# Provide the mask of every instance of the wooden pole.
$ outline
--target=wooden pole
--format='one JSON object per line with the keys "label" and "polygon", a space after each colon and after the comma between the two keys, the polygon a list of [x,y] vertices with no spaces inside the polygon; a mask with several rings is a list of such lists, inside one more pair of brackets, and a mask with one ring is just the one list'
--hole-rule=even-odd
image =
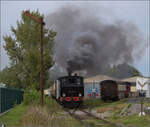
{"label": "wooden pole", "polygon": [[42,107],[43,105],[43,19],[41,16],[40,21],[40,92],[41,90],[40,103]]}
{"label": "wooden pole", "polygon": [[39,23],[40,23],[40,103],[42,107],[43,105],[43,99],[44,101],[43,96],[44,93],[43,88],[44,88],[43,81],[43,25],[45,25],[45,23],[43,21],[43,17],[38,18],[32,15],[32,13],[31,15],[29,11],[25,11],[24,14],[28,16],[34,20],[35,21]]}

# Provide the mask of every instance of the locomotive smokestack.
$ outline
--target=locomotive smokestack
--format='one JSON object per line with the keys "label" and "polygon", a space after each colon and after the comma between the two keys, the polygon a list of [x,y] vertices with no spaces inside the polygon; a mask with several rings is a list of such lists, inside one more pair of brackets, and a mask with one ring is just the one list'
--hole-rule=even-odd
{"label": "locomotive smokestack", "polygon": [[72,74],[71,69],[67,68],[68,76],[71,76]]}
{"label": "locomotive smokestack", "polygon": [[70,64],[71,61],[69,60],[67,60],[67,64],[68,64],[67,68],[68,76],[71,76],[72,74],[72,72]]}

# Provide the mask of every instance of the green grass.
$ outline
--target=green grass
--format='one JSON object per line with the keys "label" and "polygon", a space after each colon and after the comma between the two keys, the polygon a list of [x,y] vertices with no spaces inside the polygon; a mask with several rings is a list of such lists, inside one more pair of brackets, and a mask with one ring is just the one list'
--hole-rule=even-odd
{"label": "green grass", "polygon": [[[29,127],[27,126],[33,127],[37,124],[41,123],[41,127],[43,125],[52,127],[56,126],[61,127],[79,127],[83,126],[79,121],[73,118],[69,115],[65,113],[64,113],[63,109],[56,101],[49,97],[45,97],[44,99],[45,103],[44,107],[40,107],[39,105],[28,105],[20,104],[22,105],[17,105],[7,113],[0,117],[0,124],[5,123],[6,125],[6,127],[19,127],[24,126]],[[114,123],[121,123],[128,126],[130,125],[138,127],[149,127],[150,123],[150,117],[148,116],[144,116],[140,117],[137,115],[127,116],[120,118],[122,117],[118,117],[118,115],[121,111],[121,110],[124,106],[128,106],[129,109],[131,105],[126,103],[127,99],[125,99],[115,102],[105,102],[99,99],[94,99],[92,100],[87,100],[83,103],[86,105],[92,108],[93,110],[93,106],[95,110],[101,109],[109,107],[113,107],[114,109],[112,112],[114,113],[112,117],[106,119]],[[95,119],[90,119],[90,118],[86,120],[91,126],[96,126],[99,124],[104,124],[104,127],[109,127],[111,126],[102,122],[104,121],[100,121]],[[122,106],[122,108],[117,108],[118,105],[118,107]],[[147,105],[149,105],[149,103],[144,104]],[[32,117],[32,122],[30,122],[31,120]]]}
{"label": "green grass", "polygon": [[103,103],[103,101],[99,99],[92,99],[90,100],[85,100],[84,103],[85,105],[90,106],[98,106]]}
{"label": "green grass", "polygon": [[3,123],[7,124],[6,125],[6,127],[26,127],[28,126],[33,127],[37,126],[37,125],[42,127],[42,126],[46,127],[44,126],[55,127],[53,126],[62,127],[83,127],[83,125],[77,120],[73,118],[67,114],[65,114],[63,108],[54,100],[48,97],[44,97],[45,105],[42,107],[39,106],[34,104],[26,105],[23,103],[19,105],[17,105],[7,113],[0,117],[0,125]]}
{"label": "green grass", "polygon": [[111,102],[113,101],[108,101],[106,102],[99,99],[93,99],[91,100],[85,100],[84,104],[88,107],[92,107],[91,108],[96,110],[100,109],[104,107],[115,107],[117,105],[121,105],[119,104],[123,105],[121,104],[126,104],[127,100],[128,99],[123,99],[119,101]]}
{"label": "green grass", "polygon": [[7,127],[15,126],[19,126],[20,124],[21,117],[22,117],[27,110],[27,107],[29,107],[22,104],[18,105],[17,105],[12,109],[8,112],[2,116],[0,116],[0,125],[3,123],[5,123]]}
{"label": "green grass", "polygon": [[84,121],[89,125],[91,126],[89,127],[100,127],[98,126],[107,127],[117,127],[115,125],[111,125],[107,123],[103,122],[105,121],[94,119],[95,118],[90,118],[92,119],[88,119]]}
{"label": "green grass", "polygon": [[87,107],[96,107],[94,108],[99,107],[106,106],[111,104],[111,102],[105,102],[99,99],[93,99],[89,100],[85,100],[84,103]]}
{"label": "green grass", "polygon": [[[127,104],[126,101],[127,103],[127,99],[119,100],[121,101],[111,102],[105,102],[99,99],[95,99],[91,100],[87,100],[83,103],[86,104],[88,106],[94,107],[95,111],[96,110],[102,109],[101,110],[104,108],[112,107],[112,108],[117,106],[121,106],[122,105],[123,107],[120,109],[115,108],[115,110],[109,112],[113,112],[114,113],[112,117],[107,118],[107,120],[109,120],[114,123],[121,123],[128,126],[143,127],[150,127],[150,116],[146,115],[146,116],[139,117],[138,114],[136,115],[122,117],[122,118],[117,115],[120,113],[124,106],[128,106],[127,107],[127,111],[125,112],[128,112],[128,110],[131,106],[133,104]],[[150,106],[150,103],[145,102],[144,105],[146,106]]]}
{"label": "green grass", "polygon": [[118,117],[114,117],[110,120],[112,121],[118,123],[116,122],[123,123],[123,124],[128,126],[143,127],[150,127],[150,120],[149,116],[145,115],[147,116],[143,116],[139,117],[138,115],[133,115],[131,116],[127,116],[122,118]]}
{"label": "green grass", "polygon": [[150,103],[147,102],[143,104],[146,105],[144,106],[150,107]]}
{"label": "green grass", "polygon": [[149,121],[148,116],[144,116],[140,117],[137,115],[131,115],[133,116],[126,117],[121,120],[123,124],[124,123],[126,125],[133,125],[137,127],[142,127],[140,126],[145,127],[149,127],[150,125],[150,119]]}
{"label": "green grass", "polygon": [[93,107],[99,107],[112,106],[119,104],[122,104],[127,102],[127,99],[123,99],[119,101],[111,102],[113,101],[108,101],[106,102],[99,99],[93,99],[89,100],[85,100],[84,103],[85,105]]}

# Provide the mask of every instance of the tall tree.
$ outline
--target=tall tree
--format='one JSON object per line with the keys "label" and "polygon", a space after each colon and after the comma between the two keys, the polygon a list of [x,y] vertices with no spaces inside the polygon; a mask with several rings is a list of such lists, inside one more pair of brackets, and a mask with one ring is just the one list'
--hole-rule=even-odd
{"label": "tall tree", "polygon": [[[10,65],[9,70],[11,74],[15,74],[14,78],[14,82],[17,78],[19,82],[16,82],[16,86],[20,86],[22,88],[32,88],[39,89],[40,71],[40,25],[29,17],[25,16],[23,11],[21,16],[21,20],[17,22],[17,26],[15,29],[12,25],[11,27],[12,35],[6,35],[3,37],[5,42],[5,46],[4,47],[9,57],[10,61]],[[52,65],[52,60],[51,49],[53,45],[54,39],[55,35],[56,37],[56,32],[48,30],[49,29],[44,28],[43,31],[43,53],[44,69],[43,67],[44,75],[44,83],[46,83],[48,79],[48,71],[49,69]],[[34,11],[29,13],[37,17],[43,16],[37,11]]]}

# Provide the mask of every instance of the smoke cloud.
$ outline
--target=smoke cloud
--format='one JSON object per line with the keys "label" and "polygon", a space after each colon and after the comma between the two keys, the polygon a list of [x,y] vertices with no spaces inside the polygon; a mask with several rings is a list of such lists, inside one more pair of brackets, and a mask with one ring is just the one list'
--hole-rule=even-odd
{"label": "smoke cloud", "polygon": [[61,8],[51,14],[47,15],[45,20],[48,28],[53,30],[57,32],[57,35],[55,39],[54,54],[54,59],[57,64],[58,65],[67,70],[68,69],[72,71],[72,72],[77,71],[85,71],[87,76],[92,76],[96,74],[104,74],[110,66],[120,64],[125,62],[129,64],[133,62],[135,58],[140,57],[139,52],[143,47],[142,46],[143,38],[141,37],[142,33],[138,30],[137,26],[132,23],[119,20],[119,21],[106,22],[102,17],[105,15],[101,14],[97,17],[95,13],[91,13],[89,9],[83,9],[79,7],[66,6]]}

